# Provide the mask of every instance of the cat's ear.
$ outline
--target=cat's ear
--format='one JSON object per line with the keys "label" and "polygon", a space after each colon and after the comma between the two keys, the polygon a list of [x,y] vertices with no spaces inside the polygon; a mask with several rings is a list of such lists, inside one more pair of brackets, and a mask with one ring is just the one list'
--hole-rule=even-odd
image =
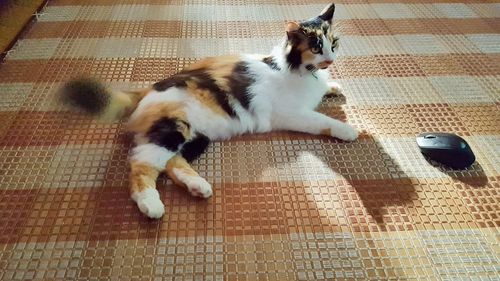
{"label": "cat's ear", "polygon": [[300,25],[296,22],[288,22],[286,26],[286,31],[288,39],[290,40],[298,35],[300,30]]}
{"label": "cat's ear", "polygon": [[324,8],[319,17],[320,18],[325,21],[326,21],[331,24],[333,17],[335,9],[335,4],[333,3]]}

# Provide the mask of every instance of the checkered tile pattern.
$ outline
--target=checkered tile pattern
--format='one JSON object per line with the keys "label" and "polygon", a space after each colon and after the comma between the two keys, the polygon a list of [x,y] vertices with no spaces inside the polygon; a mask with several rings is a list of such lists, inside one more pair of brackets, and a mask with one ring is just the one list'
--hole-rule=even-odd
{"label": "checkered tile pattern", "polygon": [[[141,88],[166,77],[205,56],[242,52],[265,53],[282,38],[284,21],[308,18],[318,13],[329,0],[95,0],[52,0],[0,66],[0,280],[498,280],[500,273],[500,2],[488,0],[463,1],[379,0],[338,1],[335,24],[341,38],[339,58],[330,69],[331,77],[343,85],[345,97],[326,97],[318,110],[352,124],[364,133],[357,142],[346,143],[333,139],[288,132],[243,136],[210,145],[206,154],[192,164],[214,187],[214,196],[208,200],[195,199],[162,175],[158,187],[167,212],[159,222],[144,218],[129,197],[127,159],[132,137],[123,132],[123,123],[104,124],[64,111],[54,98],[58,87],[70,77],[83,73],[95,75],[119,89]],[[425,159],[416,147],[415,136],[424,131],[451,131],[464,137],[475,151],[477,162],[467,170],[455,171]]]}

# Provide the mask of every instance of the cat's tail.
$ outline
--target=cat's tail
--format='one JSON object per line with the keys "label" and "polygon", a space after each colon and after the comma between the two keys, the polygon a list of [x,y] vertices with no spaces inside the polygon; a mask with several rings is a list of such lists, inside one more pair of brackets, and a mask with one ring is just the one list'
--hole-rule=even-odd
{"label": "cat's tail", "polygon": [[60,92],[60,99],[64,104],[83,111],[92,115],[104,121],[115,121],[128,116],[134,111],[140,101],[150,90],[138,91],[119,91],[108,88],[99,80],[91,78],[79,78],[67,82],[62,88]]}

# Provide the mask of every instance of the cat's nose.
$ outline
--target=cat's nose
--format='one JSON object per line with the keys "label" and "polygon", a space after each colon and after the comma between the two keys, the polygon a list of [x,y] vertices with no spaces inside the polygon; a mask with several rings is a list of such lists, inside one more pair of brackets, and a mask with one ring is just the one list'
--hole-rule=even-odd
{"label": "cat's nose", "polygon": [[325,60],[324,63],[328,65],[332,64],[334,62],[331,60]]}

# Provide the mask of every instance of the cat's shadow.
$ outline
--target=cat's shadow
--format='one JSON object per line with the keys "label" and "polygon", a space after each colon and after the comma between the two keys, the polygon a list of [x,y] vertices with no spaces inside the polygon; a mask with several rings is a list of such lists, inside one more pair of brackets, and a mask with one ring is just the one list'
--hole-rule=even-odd
{"label": "cat's shadow", "polygon": [[[293,152],[294,157],[287,157],[285,162],[274,168],[285,169],[294,163],[300,161],[299,157],[300,153],[312,154],[335,174],[333,182],[347,182],[355,194],[351,196],[345,194],[341,201],[344,206],[347,219],[358,231],[368,231],[364,227],[376,227],[378,231],[399,230],[408,230],[413,228],[409,219],[411,215],[406,213],[409,207],[420,199],[416,189],[420,179],[407,175],[394,158],[385,150],[384,145],[373,136],[363,131],[358,140],[351,143],[346,143],[338,140],[325,137],[323,141],[338,144],[338,155],[327,155],[320,150]],[[478,187],[484,186],[488,182],[485,174],[479,163],[475,163],[471,169],[475,174],[465,171],[455,171],[442,166],[438,167],[439,171],[452,178],[455,182],[459,181],[467,185]],[[346,114],[342,108],[346,101],[345,96],[340,95],[326,97],[319,110],[336,119],[346,121]],[[264,170],[274,167],[262,167],[260,173],[264,176]],[[314,201],[314,196],[309,196],[308,201]],[[292,138],[297,133],[289,133]],[[369,223],[358,223],[363,220]],[[307,134],[302,137],[308,138]],[[346,162],[341,159],[348,159]]]}

